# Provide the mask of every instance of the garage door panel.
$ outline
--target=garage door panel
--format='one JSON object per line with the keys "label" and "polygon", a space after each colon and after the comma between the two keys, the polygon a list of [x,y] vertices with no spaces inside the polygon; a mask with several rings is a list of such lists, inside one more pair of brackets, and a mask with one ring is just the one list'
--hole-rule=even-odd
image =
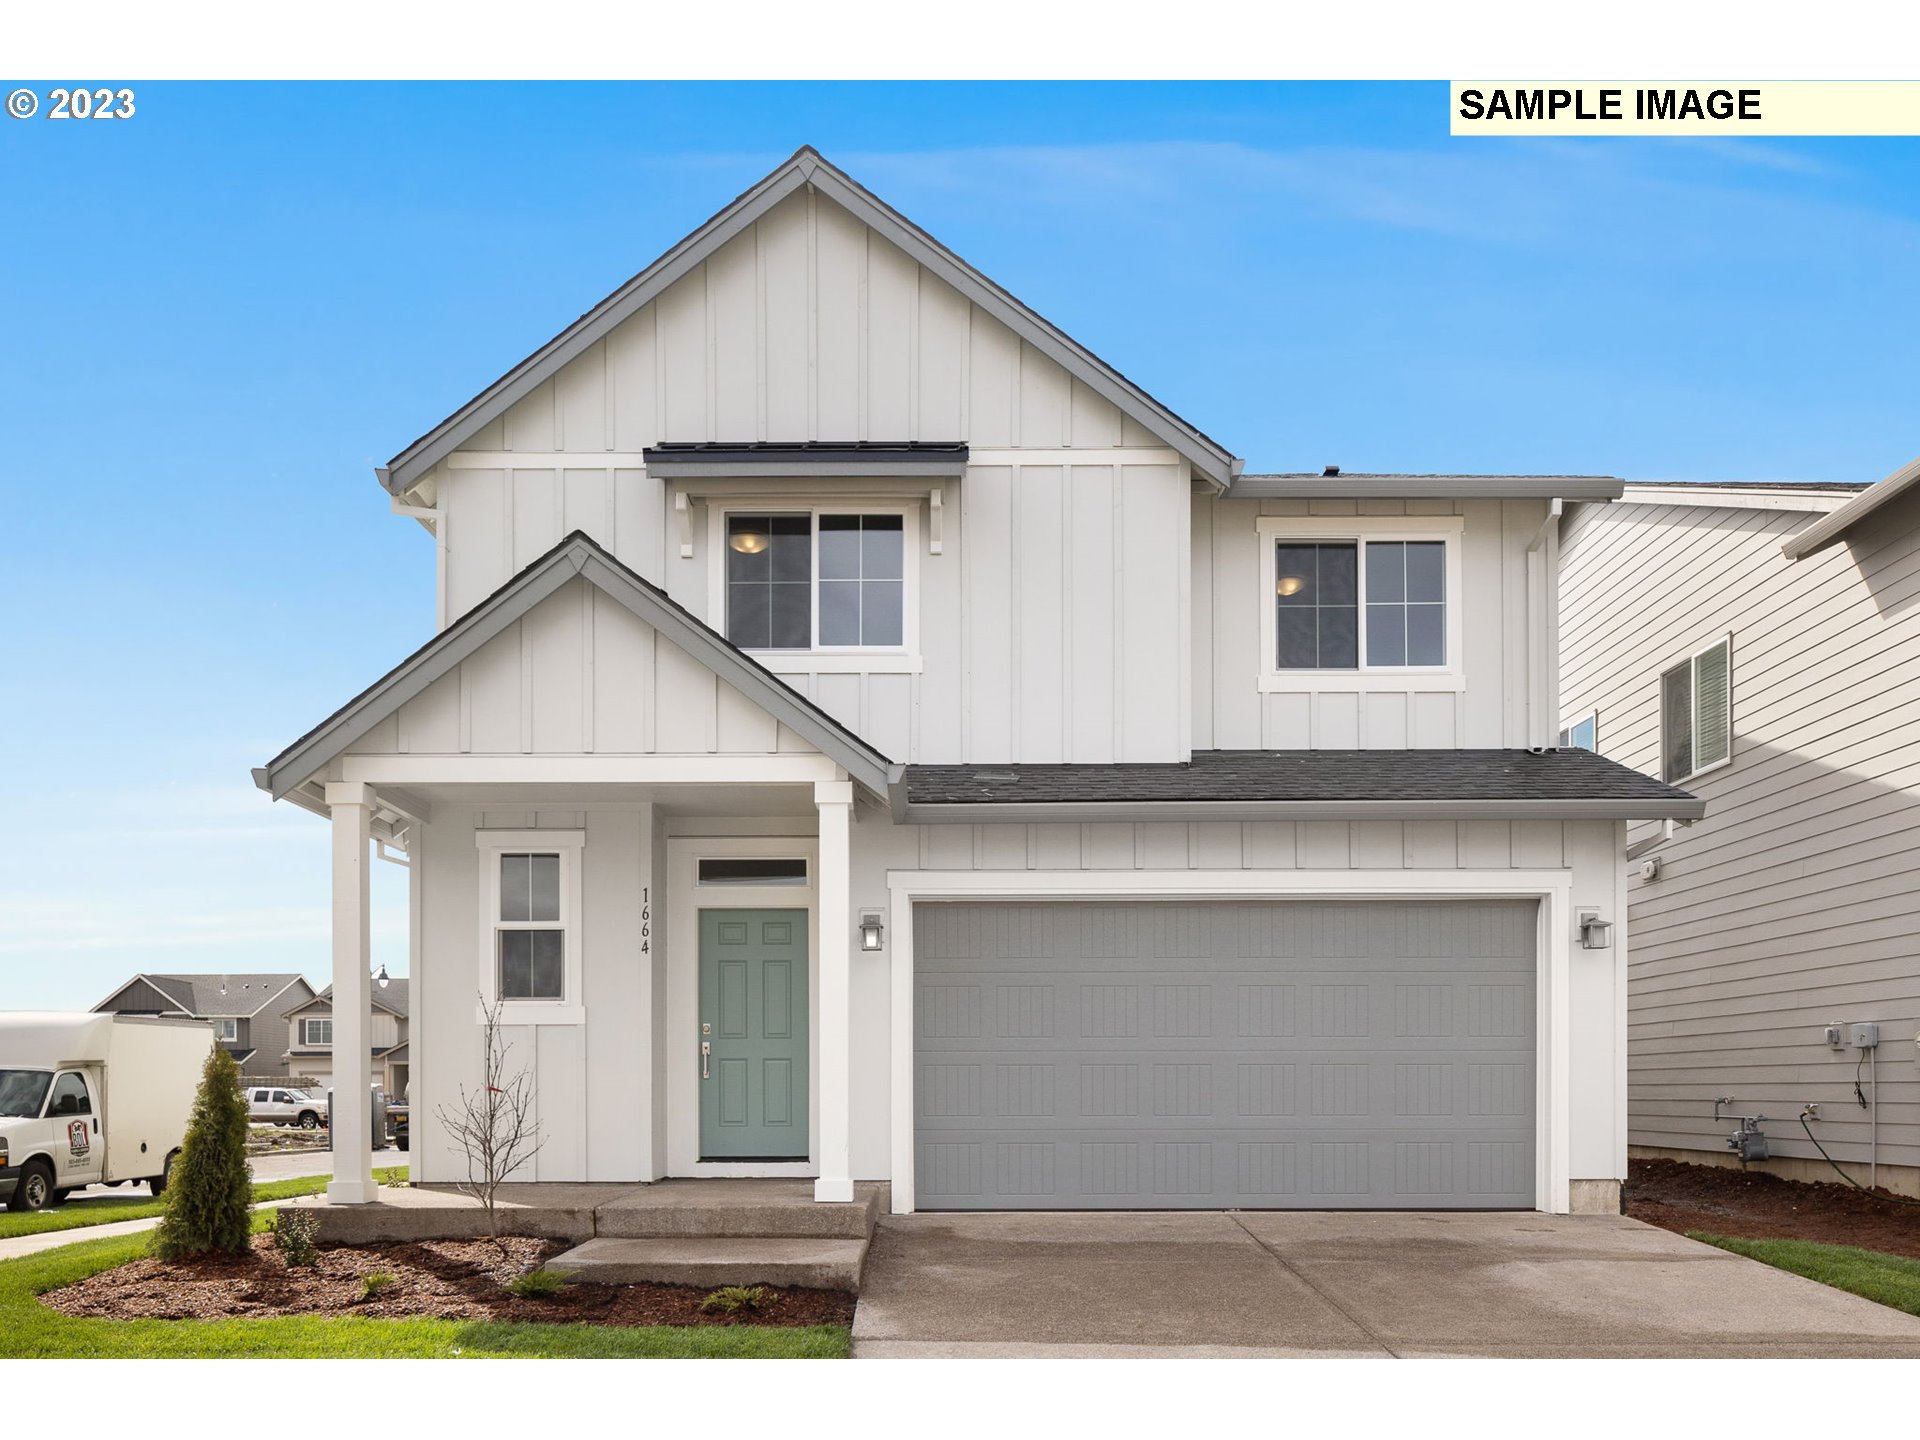
{"label": "garage door panel", "polygon": [[1524,904],[1267,902],[1207,905],[929,904],[915,911],[917,1203],[925,1208],[1436,1207],[1531,1206],[1533,1195],[1535,909]]}

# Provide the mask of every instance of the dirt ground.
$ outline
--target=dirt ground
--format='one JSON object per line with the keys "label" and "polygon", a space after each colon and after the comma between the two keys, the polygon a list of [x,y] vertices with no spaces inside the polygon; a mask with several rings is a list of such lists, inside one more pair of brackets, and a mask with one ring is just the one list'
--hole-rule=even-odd
{"label": "dirt ground", "polygon": [[1800,1183],[1768,1174],[1664,1160],[1631,1160],[1624,1207],[1628,1216],[1674,1231],[1703,1230],[1723,1235],[1755,1239],[1786,1238],[1846,1245],[1920,1258],[1920,1205],[1909,1205],[1839,1183]]}
{"label": "dirt ground", "polygon": [[[323,1314],[621,1325],[850,1324],[856,1297],[838,1292],[768,1286],[771,1302],[760,1310],[727,1315],[700,1310],[706,1290],[666,1285],[569,1285],[549,1296],[520,1298],[501,1288],[504,1281],[557,1255],[566,1246],[538,1240],[408,1242],[381,1246],[322,1248],[314,1268],[288,1269],[269,1235],[258,1235],[249,1255],[210,1257],[172,1264],[153,1259],[139,1259],[40,1297],[47,1306],[68,1315],[100,1318],[213,1319]],[[376,1272],[393,1276],[372,1298],[361,1299],[362,1277]]]}

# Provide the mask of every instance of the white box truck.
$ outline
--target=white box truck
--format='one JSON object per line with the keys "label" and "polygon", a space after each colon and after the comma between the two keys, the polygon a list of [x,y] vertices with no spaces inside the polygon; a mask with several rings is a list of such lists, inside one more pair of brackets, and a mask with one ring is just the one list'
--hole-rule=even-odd
{"label": "white box truck", "polygon": [[63,1202],[70,1191],[92,1184],[148,1181],[160,1195],[185,1136],[201,1074],[213,1043],[212,1026],[204,1021],[87,1013],[0,1013],[0,1197],[11,1210],[40,1210]]}

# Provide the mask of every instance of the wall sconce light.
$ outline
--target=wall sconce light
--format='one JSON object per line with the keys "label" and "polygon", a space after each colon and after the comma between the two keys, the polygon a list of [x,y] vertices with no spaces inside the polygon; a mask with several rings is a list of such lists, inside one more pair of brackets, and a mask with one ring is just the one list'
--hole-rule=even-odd
{"label": "wall sconce light", "polygon": [[881,952],[884,947],[884,929],[880,911],[875,910],[861,911],[859,930],[861,951],[867,953]]}
{"label": "wall sconce light", "polygon": [[1611,947],[1611,937],[1612,923],[1600,918],[1597,913],[1589,913],[1581,919],[1579,930],[1582,947],[1591,950],[1604,950]]}

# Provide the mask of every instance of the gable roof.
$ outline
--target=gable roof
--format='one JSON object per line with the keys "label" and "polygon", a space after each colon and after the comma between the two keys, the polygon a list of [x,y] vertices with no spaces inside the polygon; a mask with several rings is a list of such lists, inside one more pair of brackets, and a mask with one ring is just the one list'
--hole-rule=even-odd
{"label": "gable roof", "polygon": [[[371,1004],[402,1019],[410,1017],[410,984],[407,976],[390,977],[385,987],[375,984],[370,989]],[[314,996],[284,1013],[284,1017],[289,1018],[318,1004],[331,1005],[334,987],[330,984]]]}
{"label": "gable roof", "polygon": [[255,783],[278,800],[320,770],[384,718],[415,697],[576,577],[591,583],[834,761],[876,798],[886,798],[890,760],[581,532],[574,531],[447,628],[254,773]]}
{"label": "gable roof", "polygon": [[397,497],[439,461],[684,276],[795,191],[807,186],[842,207],[1091,389],[1161,437],[1192,464],[1194,471],[1224,490],[1241,466],[1232,454],[865,189],[806,145],[782,164],[522,362],[375,471],[383,486]]}
{"label": "gable roof", "polygon": [[296,973],[161,974],[142,972],[121,986],[95,1009],[99,1011],[135,981],[143,980],[186,1013],[195,1016],[251,1017],[294,985],[303,982],[304,977]]}

